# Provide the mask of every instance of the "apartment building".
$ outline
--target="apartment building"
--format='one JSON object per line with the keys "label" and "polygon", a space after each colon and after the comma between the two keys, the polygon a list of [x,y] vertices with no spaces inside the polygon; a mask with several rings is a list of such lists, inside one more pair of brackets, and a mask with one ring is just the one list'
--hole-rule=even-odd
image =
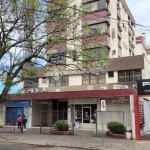
{"label": "apartment building", "polygon": [[[20,105],[20,109],[28,108],[26,112],[29,116],[29,126],[37,126],[40,124],[39,117],[40,111],[43,110],[49,112],[44,119],[44,124],[50,126],[54,124],[56,120],[66,120],[71,124],[71,109],[75,111],[74,118],[77,128],[90,128],[95,129],[96,125],[93,118],[95,110],[100,111],[101,108],[100,97],[104,97],[107,102],[107,111],[111,111],[112,116],[116,115],[116,118],[119,118],[119,113],[115,113],[115,111],[121,112],[126,115],[125,125],[129,128],[131,128],[130,103],[132,99],[131,95],[133,95],[133,87],[136,87],[136,80],[144,77],[145,66],[144,55],[139,55],[135,56],[134,25],[135,21],[125,1],[126,0],[74,0],[70,5],[77,9],[81,4],[90,7],[90,11],[82,18],[78,29],[82,29],[82,24],[86,22],[90,28],[89,37],[84,37],[83,41],[92,41],[94,38],[94,34],[97,33],[98,28],[101,28],[103,38],[102,42],[107,47],[109,60],[108,63],[108,73],[103,73],[99,76],[86,74],[87,75],[74,71],[66,70],[65,67],[59,66],[55,66],[45,73],[44,68],[37,68],[38,73],[36,78],[29,79],[25,79],[23,86],[24,93],[22,96],[12,95],[13,100],[25,101],[30,100],[27,105]],[[48,57],[52,52],[57,52],[61,48],[69,48],[70,44],[66,43],[62,47],[55,45],[48,49],[47,53]],[[67,64],[69,60],[64,58],[59,59]],[[6,105],[6,109],[16,106],[10,104]],[[99,127],[101,127],[100,112],[98,118]],[[85,115],[90,117],[86,118],[85,119]]]}

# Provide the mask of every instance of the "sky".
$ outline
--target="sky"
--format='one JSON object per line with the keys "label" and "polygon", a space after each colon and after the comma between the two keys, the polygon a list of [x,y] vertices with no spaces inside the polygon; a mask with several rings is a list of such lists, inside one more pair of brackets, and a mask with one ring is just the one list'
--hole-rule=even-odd
{"label": "sky", "polygon": [[149,32],[142,31],[144,32],[142,33],[148,33],[146,34],[147,36],[147,45],[150,45],[150,0],[126,0],[127,3],[132,13],[134,18],[135,18],[136,23],[139,24],[146,26],[149,26]]}

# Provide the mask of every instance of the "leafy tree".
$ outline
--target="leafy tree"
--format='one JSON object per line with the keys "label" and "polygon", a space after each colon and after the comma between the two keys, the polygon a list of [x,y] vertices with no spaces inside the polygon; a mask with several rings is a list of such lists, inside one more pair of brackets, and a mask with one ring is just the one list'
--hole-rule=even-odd
{"label": "leafy tree", "polygon": [[[35,67],[40,66],[45,68],[56,66],[56,65],[63,66],[70,69],[90,70],[97,69],[103,69],[105,63],[107,59],[107,51],[105,47],[102,43],[103,40],[102,35],[100,39],[101,32],[100,29],[92,38],[88,38],[90,28],[86,22],[82,24],[82,18],[85,16],[86,12],[82,11],[82,5],[77,9],[71,6],[72,2],[71,0],[52,0],[48,3],[43,1],[35,0],[0,0],[0,81],[4,86],[0,95],[0,103],[6,100],[6,97],[9,92],[11,87],[23,81],[27,76],[31,78],[37,74]],[[98,48],[94,50],[90,50],[93,46]],[[46,67],[43,65],[43,61],[47,63]],[[63,60],[65,58],[67,60],[65,64]],[[57,52],[51,50],[53,49],[57,49]]]}

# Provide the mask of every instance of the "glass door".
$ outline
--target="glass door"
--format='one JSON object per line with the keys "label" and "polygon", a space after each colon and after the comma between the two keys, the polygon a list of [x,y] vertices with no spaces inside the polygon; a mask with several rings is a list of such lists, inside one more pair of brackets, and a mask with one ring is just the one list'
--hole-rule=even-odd
{"label": "glass door", "polygon": [[83,113],[82,117],[83,116],[82,118],[82,122],[85,123],[90,123],[91,109],[91,107],[85,107],[81,108],[84,110],[82,111]]}

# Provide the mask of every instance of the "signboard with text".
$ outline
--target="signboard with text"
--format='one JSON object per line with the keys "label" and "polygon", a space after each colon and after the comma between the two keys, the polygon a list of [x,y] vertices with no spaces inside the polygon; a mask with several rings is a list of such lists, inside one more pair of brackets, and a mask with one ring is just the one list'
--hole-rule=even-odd
{"label": "signboard with text", "polygon": [[106,111],[106,100],[101,100],[101,111]]}
{"label": "signboard with text", "polygon": [[137,87],[138,95],[150,95],[150,79],[144,79],[142,80],[138,80],[137,83]]}

